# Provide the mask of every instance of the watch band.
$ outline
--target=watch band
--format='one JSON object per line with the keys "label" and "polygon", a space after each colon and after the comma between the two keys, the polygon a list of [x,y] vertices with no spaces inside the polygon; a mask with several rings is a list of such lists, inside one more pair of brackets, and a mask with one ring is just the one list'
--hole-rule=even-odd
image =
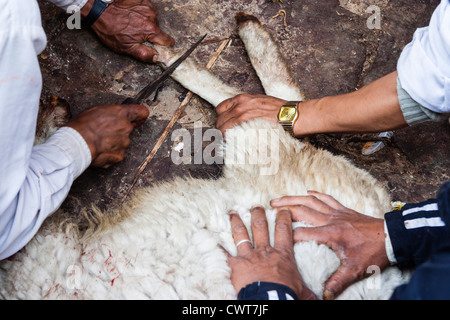
{"label": "watch band", "polygon": [[106,3],[102,1],[98,0],[95,0],[92,8],[88,15],[84,18],[83,23],[86,28],[90,27],[94,24],[104,11],[109,5],[111,3]]}
{"label": "watch band", "polygon": [[297,107],[297,105],[301,102],[299,101],[288,101],[284,104],[282,105],[284,106]]}
{"label": "watch band", "polygon": [[289,124],[281,124],[284,130],[290,134],[290,135],[294,136],[294,133],[293,126]]}

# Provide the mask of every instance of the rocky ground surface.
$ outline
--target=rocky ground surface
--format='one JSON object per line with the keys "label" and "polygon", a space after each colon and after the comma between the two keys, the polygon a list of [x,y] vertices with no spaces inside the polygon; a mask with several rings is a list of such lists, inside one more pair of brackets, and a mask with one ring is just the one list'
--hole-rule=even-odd
{"label": "rocky ground surface", "polygon": [[[395,70],[398,58],[403,48],[411,39],[416,28],[426,26],[439,0],[342,0],[338,1],[288,0],[277,2],[262,0],[231,1],[181,0],[153,0],[159,10],[161,27],[177,40],[176,47],[184,49],[203,34],[208,33],[208,40],[194,54],[199,62],[206,64],[223,38],[232,38],[231,45],[224,50],[212,70],[222,80],[249,93],[263,93],[263,89],[251,66],[238,35],[234,18],[237,12],[242,11],[257,16],[279,45],[300,85],[310,98],[346,93],[357,89]],[[44,79],[41,108],[49,107],[54,96],[67,102],[72,116],[95,104],[118,103],[135,94],[161,72],[160,67],[139,62],[129,57],[117,54],[104,47],[90,30],[69,30],[66,25],[68,14],[50,4],[40,0],[43,22],[48,38],[48,46],[39,57]],[[398,130],[384,148],[372,155],[362,155],[361,151],[367,139],[372,139],[375,135],[317,135],[309,138],[312,144],[348,158],[358,166],[367,170],[384,184],[394,199],[406,202],[423,200],[435,196],[439,186],[450,177],[450,124],[446,121]],[[130,185],[138,167],[151,150],[186,93],[185,89],[170,78],[154,102],[152,97],[146,103],[151,112],[149,120],[132,134],[132,144],[123,163],[108,169],[89,169],[75,182],[64,208],[99,206],[103,208],[116,206]],[[174,144],[169,136],[145,171],[140,176],[136,188],[179,176],[190,176],[215,179],[221,174],[221,165],[174,165],[170,156]],[[175,127],[192,130],[195,121],[201,121],[205,129],[214,127],[216,116],[211,106],[203,100],[194,96]],[[370,5],[376,5],[381,15],[380,29],[369,28],[367,22],[375,11],[365,12]]]}

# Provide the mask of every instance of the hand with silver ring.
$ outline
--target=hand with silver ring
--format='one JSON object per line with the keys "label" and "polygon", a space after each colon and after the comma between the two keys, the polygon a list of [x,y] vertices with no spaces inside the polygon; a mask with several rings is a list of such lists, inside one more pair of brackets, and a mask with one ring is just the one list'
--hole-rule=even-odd
{"label": "hand with silver ring", "polygon": [[254,248],[248,233],[247,229],[236,211],[229,211],[232,233],[237,249],[237,256],[233,256],[227,252],[228,263],[232,271],[231,280],[237,292],[249,284],[259,281],[279,283],[287,286],[293,289],[299,299],[316,299],[316,297],[304,284],[296,264],[293,247],[293,235],[291,214],[290,210],[282,208],[278,210],[275,229],[274,248],[270,244],[270,239],[267,221],[264,208],[256,206],[251,209],[251,228],[253,236]]}

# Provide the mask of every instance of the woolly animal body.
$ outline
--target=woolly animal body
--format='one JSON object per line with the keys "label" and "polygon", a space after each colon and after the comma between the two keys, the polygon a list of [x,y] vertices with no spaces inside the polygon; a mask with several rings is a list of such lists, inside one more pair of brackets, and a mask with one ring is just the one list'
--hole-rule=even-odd
{"label": "woolly animal body", "polygon": [[[0,294],[3,298],[42,299],[235,299],[236,295],[230,281],[230,271],[219,243],[232,254],[236,252],[230,229],[228,210],[237,210],[248,227],[250,223],[250,208],[256,204],[265,205],[272,237],[276,212],[269,207],[270,199],[284,195],[304,195],[308,189],[330,194],[350,208],[379,217],[389,204],[389,198],[386,193],[368,173],[356,168],[346,160],[293,139],[280,129],[262,121],[254,121],[231,130],[227,136],[230,141],[251,137],[256,131],[260,147],[266,147],[272,161],[280,164],[279,171],[272,175],[261,174],[262,165],[236,162],[225,165],[224,176],[216,180],[179,179],[140,191],[116,216],[123,219],[115,222],[103,221],[100,230],[86,241],[81,241],[75,227],[68,224],[63,228],[55,221],[49,221],[23,251],[16,255],[13,260],[1,262]],[[320,297],[326,280],[339,265],[339,259],[328,247],[311,242],[295,244],[295,252],[299,269],[307,285]],[[387,299],[395,287],[406,279],[397,268],[391,268],[380,274],[351,286],[338,298],[347,299]],[[225,152],[237,159],[249,157],[249,143],[239,143],[233,146],[225,145]],[[270,139],[260,138],[269,134],[278,138],[275,152]]]}
{"label": "woolly animal body", "polygon": [[[345,206],[372,216],[381,217],[389,208],[390,199],[385,190],[366,172],[357,168],[343,158],[294,139],[279,127],[257,120],[232,129],[227,134],[227,141],[224,147],[225,162],[223,176],[216,180],[178,179],[140,190],[126,205],[115,214],[115,220],[99,213],[100,221],[95,232],[88,237],[80,237],[77,226],[68,221],[62,222],[68,213],[58,213],[46,222],[34,239],[20,252],[11,259],[0,262],[0,297],[9,299],[236,299],[236,293],[230,281],[230,270],[219,244],[233,254],[237,254],[227,212],[232,209],[240,214],[246,226],[250,227],[250,208],[257,203],[265,207],[272,237],[276,212],[270,208],[269,200],[285,195],[305,195],[308,190],[314,190],[332,195]],[[299,270],[306,284],[321,298],[324,283],[340,264],[339,259],[328,247],[312,242],[295,244],[294,250]],[[197,67],[191,59],[180,66],[174,74],[174,78],[215,105],[240,92],[223,84],[210,73]],[[338,299],[388,299],[394,288],[407,280],[408,276],[392,267],[379,274],[374,267],[375,275],[351,286]],[[285,65],[274,43],[257,21],[246,21],[240,25],[240,34],[247,46],[253,41],[260,46],[258,39],[265,39],[264,46],[274,46],[269,62]],[[287,68],[271,82],[264,81],[266,92],[276,92],[270,87],[282,82],[289,99],[302,100],[303,96],[292,80]],[[267,74],[265,57],[259,57],[260,63],[256,63],[257,54],[248,54],[259,76]],[[160,57],[167,57],[167,64],[175,56],[169,51],[160,51]],[[264,157],[255,157],[255,151],[263,152]],[[246,38],[247,32],[254,35]]]}

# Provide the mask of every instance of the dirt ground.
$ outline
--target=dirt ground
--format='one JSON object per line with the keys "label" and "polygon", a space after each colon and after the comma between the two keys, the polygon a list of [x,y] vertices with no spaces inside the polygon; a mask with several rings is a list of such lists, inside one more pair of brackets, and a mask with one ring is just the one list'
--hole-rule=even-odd
{"label": "dirt ground", "polygon": [[[403,48],[411,39],[416,28],[426,26],[439,0],[337,0],[327,1],[299,0],[284,0],[280,3],[263,0],[228,1],[184,0],[153,0],[160,12],[160,26],[177,40],[176,47],[185,48],[202,35],[208,32],[208,43],[201,46],[194,54],[199,62],[206,64],[218,46],[221,39],[232,38],[232,43],[221,55],[212,70],[222,80],[249,93],[263,93],[263,89],[251,66],[238,35],[234,17],[237,12],[242,11],[257,16],[279,45],[302,89],[312,98],[345,93],[355,90],[395,70],[398,58]],[[66,26],[67,14],[51,4],[39,0],[42,11],[43,24],[48,36],[48,47],[39,57],[44,79],[41,106],[46,107],[53,95],[68,102],[72,116],[93,105],[108,103],[118,103],[135,94],[161,72],[160,67],[139,62],[131,58],[117,54],[104,47],[90,30],[69,30]],[[372,155],[362,155],[361,151],[367,138],[371,139],[375,135],[318,135],[308,138],[314,145],[345,156],[358,166],[367,170],[387,187],[393,199],[406,202],[419,201],[435,196],[440,185],[450,178],[450,124],[446,121],[398,130],[384,148]],[[109,169],[88,169],[75,183],[64,205],[65,208],[98,206],[103,208],[116,206],[132,181],[138,167],[152,149],[186,92],[182,86],[169,78],[155,101],[150,99],[146,102],[152,113],[147,122],[132,134],[132,143],[125,161]],[[221,175],[221,165],[174,165],[170,157],[173,144],[169,135],[154,159],[140,177],[136,187],[145,186],[177,176],[190,176],[213,179]],[[194,122],[201,121],[205,129],[214,127],[216,115],[210,104],[195,96],[174,128],[193,129]],[[367,21],[373,12],[365,13],[369,5],[377,5],[381,14],[381,29],[368,29]],[[284,10],[286,24],[282,15],[274,18],[280,10]]]}

